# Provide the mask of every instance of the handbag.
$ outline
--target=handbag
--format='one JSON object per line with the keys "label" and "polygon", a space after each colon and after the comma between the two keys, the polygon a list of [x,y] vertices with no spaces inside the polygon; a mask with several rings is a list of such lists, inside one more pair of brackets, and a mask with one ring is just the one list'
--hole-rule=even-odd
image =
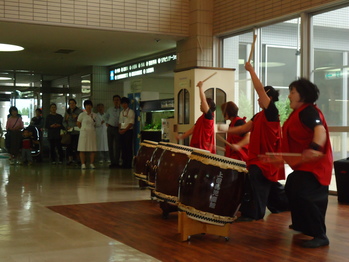
{"label": "handbag", "polygon": [[5,148],[8,149],[10,148],[11,142],[11,135],[10,131],[7,131],[5,135]]}
{"label": "handbag", "polygon": [[61,144],[65,145],[69,145],[71,142],[71,135],[69,133],[65,132],[61,132]]}

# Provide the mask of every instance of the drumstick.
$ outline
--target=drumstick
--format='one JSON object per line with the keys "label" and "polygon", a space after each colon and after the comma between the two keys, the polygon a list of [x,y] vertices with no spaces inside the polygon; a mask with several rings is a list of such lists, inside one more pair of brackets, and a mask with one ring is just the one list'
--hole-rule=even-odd
{"label": "drumstick", "polygon": [[266,152],[265,155],[272,156],[280,156],[295,157],[299,157],[303,155],[300,153],[295,153],[279,152]]}
{"label": "drumstick", "polygon": [[251,59],[254,51],[254,47],[257,36],[255,33],[253,40],[249,56],[248,61],[249,63]]}
{"label": "drumstick", "polygon": [[232,146],[232,144],[230,143],[222,137],[219,135],[217,135],[218,140],[219,140],[224,143],[230,146]]}
{"label": "drumstick", "polygon": [[214,73],[202,81],[203,82],[207,81],[209,79],[215,75],[216,74],[218,73],[216,72]]}

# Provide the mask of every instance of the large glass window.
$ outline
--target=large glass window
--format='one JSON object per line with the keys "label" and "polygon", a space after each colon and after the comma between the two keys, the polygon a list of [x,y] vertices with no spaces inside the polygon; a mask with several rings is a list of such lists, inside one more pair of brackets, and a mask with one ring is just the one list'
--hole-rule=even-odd
{"label": "large glass window", "polygon": [[349,47],[349,7],[345,7],[339,9],[314,15],[313,17],[312,38],[311,40],[313,49],[312,48],[313,61],[311,71],[311,76],[319,88],[320,92],[320,97],[317,103],[324,114],[329,126],[333,126],[331,134],[331,140],[335,160],[348,157],[348,137],[347,132],[344,132],[339,128],[337,133],[336,127],[349,127],[348,102],[349,97],[348,92]]}
{"label": "large glass window", "polygon": [[223,39],[223,56],[222,62],[224,68],[232,68],[236,69],[235,74],[234,93],[235,101],[232,101],[237,104],[239,108],[239,116],[243,117],[246,116],[249,120],[253,115],[253,105],[254,95],[253,90],[250,85],[247,84],[247,78],[246,71],[244,68],[244,64],[248,59],[250,52],[252,44],[253,38],[253,32],[251,31],[246,33],[245,33]]}
{"label": "large glass window", "polygon": [[249,32],[223,39],[223,67],[231,67],[236,68],[235,97],[237,97],[237,101],[233,101],[239,106],[239,116],[245,116],[249,118],[255,113],[259,111],[258,104],[255,98],[251,79],[249,73],[244,69],[244,65],[248,59],[250,52],[253,38],[253,34],[257,34],[257,42],[255,46],[254,55],[251,61],[264,86],[265,85],[270,85],[279,90],[280,95],[278,104],[276,104],[279,109],[282,123],[286,120],[290,112],[287,108],[288,106],[288,88],[289,84],[300,76],[300,18],[297,18],[257,29],[253,32]]}
{"label": "large glass window", "polygon": [[288,87],[290,83],[300,77],[300,18],[290,20],[286,21],[261,28],[258,32],[260,32],[259,59],[255,59],[259,69],[258,73],[263,84],[272,86],[279,91],[279,100],[276,104],[279,110],[280,118],[282,124],[288,117],[290,113],[288,96],[289,92]]}

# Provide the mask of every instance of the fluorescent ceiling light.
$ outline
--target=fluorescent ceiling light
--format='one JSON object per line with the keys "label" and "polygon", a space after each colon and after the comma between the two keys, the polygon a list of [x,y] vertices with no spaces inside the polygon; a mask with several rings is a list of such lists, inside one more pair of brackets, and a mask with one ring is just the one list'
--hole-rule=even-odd
{"label": "fluorescent ceiling light", "polygon": [[20,51],[21,51],[25,48],[22,47],[17,45],[7,44],[0,43],[0,51],[5,52]]}
{"label": "fluorescent ceiling light", "polygon": [[0,80],[12,80],[12,78],[10,77],[1,77],[0,75]]}

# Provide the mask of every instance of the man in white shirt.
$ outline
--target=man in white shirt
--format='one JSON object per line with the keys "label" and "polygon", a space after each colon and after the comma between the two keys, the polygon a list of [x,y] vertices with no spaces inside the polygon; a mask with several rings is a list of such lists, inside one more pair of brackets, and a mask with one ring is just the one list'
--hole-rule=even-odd
{"label": "man in white shirt", "polygon": [[135,120],[135,111],[130,108],[129,107],[130,101],[128,98],[124,97],[121,100],[121,105],[123,109],[120,114],[119,121],[119,129],[121,145],[122,157],[122,167],[125,168],[132,168],[133,152],[133,128]]}
{"label": "man in white shirt", "polygon": [[109,150],[109,155],[111,163],[108,168],[115,168],[119,167],[119,162],[121,150],[120,144],[119,123],[119,119],[121,110],[120,103],[121,99],[119,95],[115,95],[114,94],[113,99],[114,106],[109,108],[106,113],[105,115],[105,119],[107,127],[108,146]]}

